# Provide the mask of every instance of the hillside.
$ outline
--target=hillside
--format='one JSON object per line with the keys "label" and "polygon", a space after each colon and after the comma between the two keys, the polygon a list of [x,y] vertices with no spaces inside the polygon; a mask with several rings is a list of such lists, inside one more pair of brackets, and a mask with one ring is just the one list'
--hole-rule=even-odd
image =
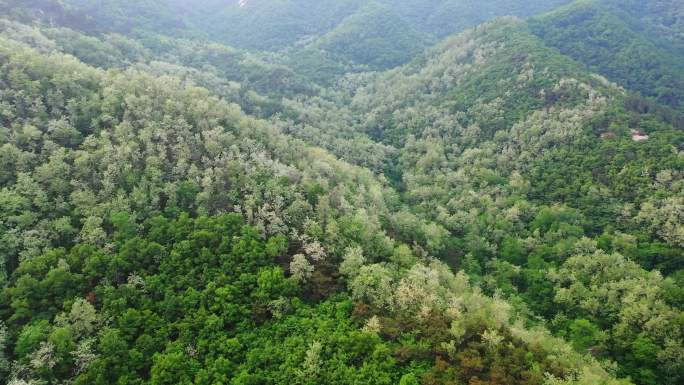
{"label": "hillside", "polygon": [[487,1],[467,0],[433,0],[417,1],[395,0],[377,0],[389,6],[414,24],[417,28],[438,38],[442,38],[467,29],[497,17],[510,16],[526,17],[544,13],[560,6],[571,2],[573,0],[532,0],[523,2],[515,0],[491,0]]}
{"label": "hillside", "polygon": [[299,72],[307,74],[310,78],[329,83],[347,73],[353,71],[357,72],[392,68],[408,62],[425,49],[429,40],[429,36],[416,30],[407,22],[387,7],[371,2],[346,18],[332,30],[324,34],[302,48],[290,53],[289,65]]}
{"label": "hillside", "polygon": [[321,49],[352,62],[365,65],[372,69],[385,69],[395,67],[409,61],[424,49],[428,41],[428,37],[415,30],[390,9],[377,4],[371,3],[345,19],[331,31],[325,34],[311,45],[316,49]]}
{"label": "hillside", "polygon": [[625,1],[607,0],[603,0],[604,4],[611,6],[613,10],[618,10],[629,15],[630,18],[638,20],[638,24],[633,24],[635,28],[642,33],[652,38],[657,42],[664,42],[667,44],[660,44],[663,48],[676,50],[680,54],[684,53],[684,6],[678,0],[659,0],[643,1],[631,0]]}
{"label": "hillside", "polygon": [[[645,9],[626,7],[621,3],[613,6],[609,0],[606,4],[596,1],[583,1],[530,22],[532,30],[549,45],[557,48],[563,53],[587,65],[590,70],[600,73],[610,79],[646,96],[655,98],[661,103],[674,107],[681,107],[684,97],[684,55],[671,47],[671,41],[678,41],[681,32],[676,32],[676,24],[670,33],[666,33],[656,26],[649,30],[642,19],[649,20]],[[667,9],[684,8],[673,3]]]}
{"label": "hillside", "polygon": [[[494,292],[506,291],[512,300],[525,302],[532,312],[550,320],[561,320],[553,326],[558,333],[569,336],[580,322],[610,337],[600,343],[602,355],[620,362],[622,374],[632,376],[639,383],[666,382],[665,367],[650,367],[638,359],[634,345],[621,345],[623,323],[618,306],[610,316],[565,303],[566,287],[553,274],[579,261],[583,264],[608,252],[615,260],[629,260],[637,275],[645,275],[653,268],[670,275],[681,271],[681,208],[683,124],[681,116],[630,94],[601,77],[585,71],[583,65],[544,45],[522,22],[511,19],[498,21],[446,40],[421,59],[406,66],[377,76],[355,90],[348,109],[338,113],[358,118],[357,131],[364,131],[372,138],[396,149],[397,160],[388,176],[393,178],[411,212],[441,225],[449,231],[429,251],[478,278]],[[406,240],[429,234],[412,229],[410,220],[396,215],[394,233]],[[653,343],[654,351],[666,349],[666,340],[655,341],[646,330],[638,327],[632,332]],[[610,285],[622,285],[622,273],[614,270]],[[633,129],[648,134],[647,141],[634,141]],[[334,132],[346,132],[341,128],[331,127]],[[676,320],[669,330],[675,334]]]}
{"label": "hillside", "polygon": [[579,1],[355,0],[152,0],[143,2],[83,0],[0,1],[0,385],[85,384],[186,385],[194,384],[607,385],[677,385],[684,381],[684,114],[681,102],[681,19],[677,0]]}
{"label": "hillside", "polygon": [[252,49],[276,51],[304,40],[324,34],[334,28],[346,17],[351,15],[369,1],[366,0],[251,0],[241,7],[238,1],[211,1],[200,10],[192,13],[190,17],[194,25],[205,32],[213,39],[236,47]]}
{"label": "hillside", "polygon": [[[153,384],[212,382],[230,373],[247,381],[283,381],[276,378],[317,378],[293,366],[292,373],[254,368],[246,358],[259,353],[275,357],[308,356],[347,357],[330,367],[313,362],[315,373],[331,381],[362,379],[376,383],[395,383],[399,377],[410,378],[413,364],[431,365],[434,353],[398,363],[389,353],[394,348],[417,349],[412,343],[383,342],[376,325],[378,315],[410,335],[415,326],[410,317],[423,317],[411,298],[402,298],[403,286],[430,285],[420,275],[439,274],[443,289],[432,305],[435,312],[458,295],[465,304],[451,316],[459,319],[459,343],[483,353],[489,350],[478,334],[491,322],[494,337],[512,339],[514,352],[534,351],[543,367],[551,368],[539,338],[553,340],[541,332],[524,331],[505,313],[506,303],[485,297],[469,287],[465,276],[455,276],[440,262],[416,259],[410,248],[385,236],[378,220],[393,194],[366,173],[278,134],[268,124],[246,117],[237,109],[196,88],[182,89],[170,78],[155,79],[139,72],[104,73],[57,54],[46,58],[5,39],[2,48],[5,100],[4,122],[12,121],[3,148],[3,246],[8,281],[3,293],[3,316],[14,345],[12,356],[22,379],[73,379],[74,383],[105,383],[118,378],[148,378]],[[271,352],[260,339],[291,323],[307,325],[291,347],[294,351]],[[305,305],[297,296],[315,298],[336,291],[337,261],[343,261],[339,271],[348,279],[352,297],[337,295],[320,305]],[[568,369],[553,369],[558,377],[586,366],[586,376],[607,376],[595,363],[567,350]],[[310,328],[311,311],[324,328],[327,317],[352,317],[331,330]],[[420,375],[470,377],[478,368],[446,374],[437,366]],[[40,110],[23,110],[19,100],[46,100]],[[357,358],[372,366],[341,378]],[[442,332],[424,338],[436,347],[449,335]],[[369,308],[359,313],[346,298],[367,301]],[[357,345],[374,347],[356,358],[348,355]],[[323,346],[336,346],[338,337],[348,341],[335,351],[321,351]],[[381,310],[394,301],[401,307],[387,314]],[[531,363],[526,376],[541,376]],[[363,332],[348,322],[367,322]],[[456,321],[443,318],[444,332]],[[68,89],[59,81],[70,75]],[[61,99],[44,98],[59,91]],[[140,355],[135,361],[119,357]],[[73,113],[64,118],[67,106]],[[132,321],[140,328],[128,329]]]}
{"label": "hillside", "polygon": [[[333,52],[347,58],[353,50],[359,55],[366,51],[364,60],[355,60],[363,64],[371,64],[368,49],[382,50],[379,61],[385,66],[390,63],[407,62],[407,56],[419,53],[423,42],[439,39],[499,16],[514,15],[524,17],[542,13],[569,2],[569,0],[539,1],[496,0],[481,2],[466,0],[432,0],[421,2],[398,0],[253,0],[243,3],[236,0],[202,0],[199,7],[196,0],[99,1],[89,0],[35,0],[27,2],[2,0],[10,6],[17,6],[29,11],[21,13],[90,33],[129,33],[137,31],[160,32],[177,37],[204,38],[239,48],[255,50],[279,51],[284,48],[309,43],[317,38],[329,41],[327,48],[333,48],[337,39],[342,52]],[[350,47],[351,38],[362,34],[372,37],[366,43],[369,47]],[[396,32],[403,30],[401,35]]]}
{"label": "hillside", "polygon": [[[237,47],[267,50],[275,50],[315,36],[323,35],[332,31],[340,26],[344,19],[375,3],[380,3],[403,19],[403,23],[410,24],[405,39],[411,38],[411,29],[418,30],[433,38],[441,38],[466,29],[498,16],[514,15],[524,17],[542,13],[563,4],[567,4],[571,0],[535,0],[524,2],[513,0],[474,1],[470,0],[432,0],[420,1],[398,0],[276,0],[251,0],[241,7],[238,1],[219,1],[209,1],[204,8],[210,12],[198,13],[189,18],[198,28],[203,30],[216,39]],[[371,34],[380,19],[368,20],[365,26]],[[383,44],[393,44],[392,39],[387,39]],[[356,17],[355,23],[359,22],[361,18]]]}

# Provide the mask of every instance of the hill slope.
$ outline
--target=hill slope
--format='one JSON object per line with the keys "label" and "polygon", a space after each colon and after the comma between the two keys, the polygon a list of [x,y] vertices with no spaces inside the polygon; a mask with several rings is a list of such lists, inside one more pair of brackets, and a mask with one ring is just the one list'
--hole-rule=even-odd
{"label": "hill slope", "polygon": [[397,12],[408,19],[419,29],[435,36],[441,38],[460,32],[497,17],[504,16],[512,16],[525,17],[543,13],[568,3],[573,0],[548,0],[544,1],[538,0],[523,1],[513,0],[492,0],[488,1],[466,0],[433,0],[417,1],[395,0],[378,0],[391,7]]}
{"label": "hill slope", "polygon": [[[191,0],[131,3],[159,20],[146,29],[142,20],[126,18],[125,2],[109,2],[102,20],[122,20],[125,35],[81,27],[60,16],[78,14],[75,1],[56,12],[42,2],[14,8],[0,24],[0,378],[12,383],[135,384],[374,384],[677,385],[683,381],[684,231],[684,116],[653,97],[643,98],[623,79],[592,73],[616,66],[637,77],[642,70],[602,57],[593,46],[565,56],[577,9],[589,9],[588,26],[607,33],[618,26],[625,35],[609,37],[615,53],[636,45],[658,55],[658,74],[678,74],[662,52],[676,55],[677,18],[668,18],[662,0],[627,4],[625,18],[607,2],[578,4],[529,22],[513,18],[497,19],[451,37],[402,66],[387,71],[357,72],[385,64],[366,51],[378,45],[361,37],[371,31],[394,60],[425,35],[401,32],[445,3],[459,10],[473,1],[402,2],[361,8],[365,2],[249,1],[244,5],[218,0],[193,8]],[[209,29],[235,26],[194,24],[222,14],[243,15],[277,52],[252,52],[209,42]],[[163,33],[167,9],[181,9],[183,27]],[[497,1],[501,8],[532,12],[541,2]],[[314,12],[293,28],[285,27],[308,3]],[[302,75],[333,74],[334,83],[321,76],[315,86]],[[391,15],[389,34],[373,18]],[[295,69],[278,63],[304,59]],[[386,39],[414,36],[390,46]],[[245,29],[244,44],[255,44]],[[601,58],[594,67],[587,58]]]}
{"label": "hill slope", "polygon": [[372,69],[383,69],[390,68],[406,63],[423,50],[429,38],[415,30],[405,21],[388,8],[371,2],[352,15],[346,18],[331,31],[322,36],[311,45],[315,48],[325,50],[352,62],[368,66]]}
{"label": "hill slope", "polygon": [[[244,115],[238,107],[212,96],[207,90],[186,86],[168,75],[157,78],[136,70],[105,71],[86,66],[69,55],[39,53],[15,41],[0,38],[1,132],[0,217],[3,268],[0,318],[0,374],[13,383],[70,381],[75,384],[112,384],[127,381],[141,384],[283,383],[298,379],[304,383],[366,383],[382,384],[453,381],[477,381],[542,384],[550,375],[559,383],[600,380],[609,385],[629,384],[612,378],[593,358],[576,352],[540,328],[526,329],[516,320],[516,311],[502,299],[485,296],[465,277],[423,253],[434,246],[433,235],[410,246],[392,236],[387,221],[400,207],[392,190],[370,172],[348,164],[281,133],[276,125]],[[440,232],[439,226],[402,212],[401,218],[427,230]],[[500,357],[526,357],[522,363]]]}
{"label": "hill slope", "polygon": [[371,2],[343,20],[333,29],[300,48],[294,48],[288,54],[287,65],[322,84],[332,84],[346,73],[388,69],[408,62],[425,49],[430,39],[429,36],[416,30],[407,22],[387,7]]}
{"label": "hill slope", "polygon": [[[410,64],[367,80],[348,94],[344,91],[339,100],[350,100],[349,110],[338,110],[357,119],[356,130],[362,130],[377,141],[395,148],[398,157],[392,177],[411,213],[439,224],[449,231],[431,249],[434,254],[478,277],[495,293],[505,286],[512,298],[526,303],[535,314],[558,320],[556,332],[567,335],[586,321],[599,332],[619,338],[591,342],[604,349],[601,354],[619,362],[622,374],[631,376],[639,383],[670,382],[678,369],[661,360],[655,367],[638,358],[635,345],[626,346],[621,333],[630,306],[625,303],[604,314],[567,303],[565,282],[554,277],[558,269],[580,276],[578,268],[594,258],[609,258],[601,253],[614,253],[609,259],[630,261],[630,273],[615,270],[601,285],[621,285],[632,279],[646,279],[651,268],[670,274],[680,274],[682,267],[681,213],[683,120],[678,114],[630,94],[601,77],[587,72],[582,65],[546,46],[523,22],[512,19],[496,21],[447,40],[423,57]],[[411,221],[396,214],[393,233],[405,240],[428,235],[412,228]],[[670,348],[666,338],[656,342],[658,332],[636,327],[631,332],[648,340],[661,355]],[[649,135],[647,141],[635,141],[632,129]],[[672,319],[666,329],[678,338],[677,322]],[[664,298],[668,284],[654,284]],[[669,317],[678,311],[671,309],[664,312]]]}
{"label": "hill slope", "polygon": [[[647,27],[649,16],[658,17],[658,15],[638,7],[630,7],[623,4],[612,6],[611,2],[602,3],[598,1],[580,1],[567,8],[552,13],[531,22],[532,30],[549,45],[557,48],[563,53],[585,64],[591,69],[626,87],[649,97],[654,97],[660,102],[673,107],[680,107],[684,101],[684,55],[674,49],[666,49],[681,36],[681,31],[676,34],[674,28],[669,35],[655,25],[652,29]],[[674,11],[673,18],[682,7],[673,3],[667,9]]]}

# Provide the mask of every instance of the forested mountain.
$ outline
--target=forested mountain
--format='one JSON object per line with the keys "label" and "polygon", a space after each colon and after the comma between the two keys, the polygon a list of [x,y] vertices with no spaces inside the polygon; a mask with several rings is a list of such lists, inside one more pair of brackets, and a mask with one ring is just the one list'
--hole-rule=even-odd
{"label": "forested mountain", "polygon": [[[284,50],[295,52],[278,61],[292,65],[302,74],[324,84],[347,72],[390,68],[407,62],[422,51],[428,43],[473,26],[497,16],[508,15],[526,16],[540,13],[570,0],[534,0],[523,3],[517,0],[504,0],[481,2],[466,0],[431,0],[418,2],[405,0],[156,0],[137,1],[117,0],[112,1],[84,0],[31,0],[27,2],[15,0],[2,0],[0,8],[9,8],[24,19],[39,19],[89,33],[122,33],[126,34],[161,33],[168,36],[208,40],[243,49],[280,52]],[[16,11],[18,4],[23,11]]]}
{"label": "forested mountain", "polygon": [[641,23],[635,28],[657,41],[664,41],[669,44],[662,46],[666,48],[673,48],[681,53],[684,52],[684,6],[679,2],[675,0],[664,0],[644,1],[630,0],[626,1],[608,0],[602,0],[607,4],[613,7],[614,10],[625,12],[632,18],[636,19]]}
{"label": "forested mountain", "polygon": [[[392,68],[407,62],[420,53],[427,44],[429,37],[420,33],[388,7],[374,3],[370,3],[353,14],[346,18],[332,30],[318,38],[306,46],[305,50],[323,50],[333,57],[335,61],[342,60],[357,64],[364,65],[373,70]],[[307,55],[306,51],[295,55]]]}
{"label": "forested mountain", "polygon": [[[657,9],[661,12],[654,14],[637,5],[648,2],[614,2],[587,1],[577,3],[532,21],[532,29],[549,45],[558,48],[561,52],[586,64],[590,70],[598,72],[628,88],[649,97],[653,97],[665,105],[682,108],[684,100],[684,53],[681,49],[681,43],[684,39],[684,30],[679,19],[684,12],[684,4],[679,1],[666,1]],[[657,21],[662,17],[668,17],[672,19],[653,24],[652,19],[641,15],[652,15]]]}
{"label": "forested mountain", "polygon": [[684,382],[684,149],[682,5],[677,0],[617,1],[317,0],[156,0],[142,1],[52,0],[0,1],[0,384],[262,384],[675,385]]}
{"label": "forested mountain", "polygon": [[524,17],[544,13],[564,4],[568,4],[572,0],[532,0],[528,1],[508,0],[493,0],[489,1],[467,0],[433,0],[417,1],[395,0],[376,0],[390,6],[403,16],[414,23],[420,29],[439,38],[445,37],[477,25],[498,16],[515,16]]}
{"label": "forested mountain", "polygon": [[[359,119],[355,131],[365,131],[367,135],[393,148],[397,158],[395,181],[412,213],[439,224],[442,235],[429,252],[480,279],[492,292],[507,291],[511,299],[525,303],[532,312],[554,322],[552,328],[568,336],[579,323],[606,336],[601,354],[623,363],[622,370],[641,383],[666,381],[664,367],[647,370],[636,356],[636,339],[626,344],[620,331],[628,314],[598,315],[589,304],[564,304],[568,282],[555,275],[560,268],[566,275],[583,274],[567,268],[567,263],[587,263],[606,254],[614,267],[628,261],[639,275],[654,269],[677,276],[682,268],[681,168],[682,120],[676,112],[660,107],[628,93],[599,76],[586,73],[582,66],[543,44],[523,22],[501,20],[445,41],[424,57],[407,66],[378,76],[355,90],[347,109],[339,112]],[[394,230],[398,234],[422,234],[398,214]],[[656,342],[639,326],[632,336],[639,335],[665,350],[666,341]],[[635,131],[648,135],[648,141],[634,141]],[[593,285],[620,285],[627,283],[597,281]],[[678,321],[672,319],[671,332],[677,335]],[[627,250],[618,245],[625,241],[630,245]],[[338,104],[344,103],[344,96],[339,96]],[[326,127],[311,121],[308,125]]]}

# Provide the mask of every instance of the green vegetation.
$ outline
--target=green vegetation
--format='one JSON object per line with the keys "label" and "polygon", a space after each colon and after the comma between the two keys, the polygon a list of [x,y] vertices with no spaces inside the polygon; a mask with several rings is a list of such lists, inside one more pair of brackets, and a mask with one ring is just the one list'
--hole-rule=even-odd
{"label": "green vegetation", "polygon": [[[302,57],[309,61],[319,55],[329,56],[331,61],[338,62],[347,62],[354,66],[363,66],[368,69],[373,70],[392,68],[406,63],[423,50],[429,37],[412,28],[410,24],[402,19],[389,8],[374,3],[370,3],[342,21],[338,26],[305,47],[299,52],[294,55],[295,64],[298,57]],[[316,69],[313,74],[322,77],[321,81],[334,77],[320,69]]]}
{"label": "green vegetation", "polygon": [[418,28],[437,37],[442,38],[478,25],[494,17],[503,16],[515,16],[524,17],[542,13],[571,2],[571,0],[531,0],[527,1],[507,0],[492,0],[488,1],[468,0],[428,0],[411,2],[403,0],[376,0],[394,8],[403,16],[414,23]]}
{"label": "green vegetation", "polygon": [[[25,2],[0,0],[0,285],[0,385],[84,384],[164,384],[677,385],[684,381],[684,120],[681,105],[681,8],[674,0],[624,1],[580,1],[526,21],[511,16],[488,21],[493,15],[532,15],[568,3],[532,1],[276,0],[222,1],[164,0],[144,1],[44,0]],[[437,38],[478,25],[432,46]]]}
{"label": "green vegetation", "polygon": [[[632,5],[620,2],[612,7],[609,0],[605,6],[600,1],[582,1],[561,10],[534,20],[531,24],[532,30],[544,40],[546,44],[557,48],[563,53],[584,63],[591,69],[645,96],[653,97],[663,104],[680,108],[684,102],[684,52],[668,47],[668,32],[660,32],[644,33],[644,23],[636,19],[642,10]],[[679,2],[672,2],[665,8],[674,12],[684,9]]]}

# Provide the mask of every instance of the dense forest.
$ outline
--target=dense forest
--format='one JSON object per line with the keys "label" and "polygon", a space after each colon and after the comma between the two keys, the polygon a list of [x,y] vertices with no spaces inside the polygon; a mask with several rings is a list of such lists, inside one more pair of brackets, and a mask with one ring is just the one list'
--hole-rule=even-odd
{"label": "dense forest", "polygon": [[679,385],[684,380],[684,3],[677,0],[488,0],[109,0],[0,0],[0,385],[372,384],[429,385]]}

